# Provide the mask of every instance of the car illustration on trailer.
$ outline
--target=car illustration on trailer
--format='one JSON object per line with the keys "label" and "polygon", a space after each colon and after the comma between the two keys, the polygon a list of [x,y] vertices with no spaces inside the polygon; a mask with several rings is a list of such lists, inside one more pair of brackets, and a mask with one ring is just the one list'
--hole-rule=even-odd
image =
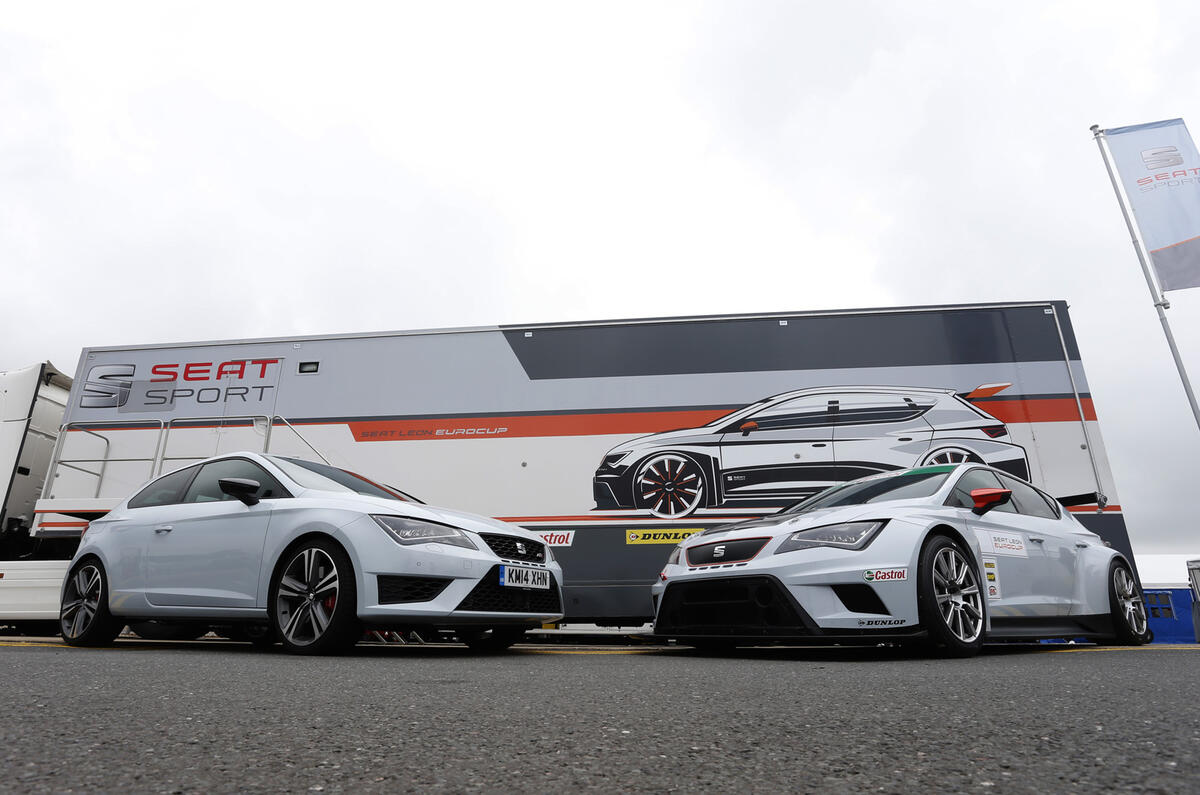
{"label": "car illustration on trailer", "polygon": [[675,548],[653,589],[656,635],[707,648],[770,642],[872,643],[890,640],[923,640],[948,657],[974,655],[985,640],[1089,637],[1137,645],[1150,641],[1142,595],[1128,560],[1080,524],[1059,502],[1011,474],[978,463],[924,467],[877,475],[835,486],[774,516],[714,528],[692,536]]}
{"label": "car illustration on trailer", "polygon": [[334,652],[349,647],[362,637],[364,626],[411,630],[450,629],[471,647],[498,651],[517,641],[527,629],[562,618],[561,569],[548,546],[532,532],[492,519],[417,503],[402,493],[342,469],[304,460],[251,453],[238,453],[205,460],[154,480],[89,527],[70,566],[62,590],[60,621],[63,638],[72,646],[110,643],[124,625],[146,622],[184,626],[233,625],[236,637],[261,643],[281,642],[288,651],[300,653]]}
{"label": "car illustration on trailer", "polygon": [[[969,462],[986,463],[1025,479],[1030,474],[1025,448],[1006,440],[1009,429],[1000,421],[950,389],[881,386],[877,387],[826,387],[797,390],[765,398],[697,428],[656,433],[622,443],[605,454],[592,482],[597,509],[642,509],[659,518],[686,517],[699,509],[734,504],[750,507],[780,507],[837,483],[871,474],[927,464]],[[970,395],[992,395],[1010,385],[992,384],[979,387]]]}

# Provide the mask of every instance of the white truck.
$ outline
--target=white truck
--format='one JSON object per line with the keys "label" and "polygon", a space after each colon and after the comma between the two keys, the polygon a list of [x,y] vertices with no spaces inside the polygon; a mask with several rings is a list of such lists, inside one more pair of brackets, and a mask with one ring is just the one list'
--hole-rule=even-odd
{"label": "white truck", "polygon": [[594,322],[93,348],[83,350],[32,533],[36,539],[77,538],[88,524],[158,474],[221,452],[252,450],[297,455],[351,469],[428,501],[517,523],[543,535],[563,565],[567,622],[639,625],[651,615],[650,586],[674,543],[709,526],[778,510],[831,483],[875,472],[934,462],[984,460],[1029,479],[1056,496],[1071,496],[1083,522],[1133,559],[1065,303],[1052,301],[1019,303]]}
{"label": "white truck", "polygon": [[73,540],[36,537],[31,534],[35,518],[35,504],[41,493],[62,422],[72,380],[48,362],[0,373],[0,544],[0,624],[11,630],[40,634],[57,631],[58,593],[65,571],[64,558],[70,557],[77,542]]}

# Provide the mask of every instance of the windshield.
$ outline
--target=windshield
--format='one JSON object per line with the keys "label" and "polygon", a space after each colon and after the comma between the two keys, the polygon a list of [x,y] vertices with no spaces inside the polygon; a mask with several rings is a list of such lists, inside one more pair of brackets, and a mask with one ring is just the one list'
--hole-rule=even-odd
{"label": "windshield", "polygon": [[953,466],[937,466],[904,471],[898,474],[876,476],[833,486],[785,510],[784,513],[802,513],[825,508],[855,505],[927,497],[936,494],[954,468]]}
{"label": "windshield", "polygon": [[716,427],[732,421],[737,418],[749,414],[775,399],[774,397],[769,397],[738,409],[728,414],[722,416],[708,423],[704,427]]}
{"label": "windshield", "polygon": [[269,456],[270,460],[282,469],[291,479],[304,488],[336,492],[351,492],[376,497],[401,501],[414,501],[402,492],[378,484],[356,473],[323,464],[297,459]]}

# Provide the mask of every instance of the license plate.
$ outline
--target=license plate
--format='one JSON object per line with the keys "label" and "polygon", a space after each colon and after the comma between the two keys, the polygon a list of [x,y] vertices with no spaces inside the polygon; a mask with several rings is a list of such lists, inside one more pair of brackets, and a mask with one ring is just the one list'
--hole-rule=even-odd
{"label": "license plate", "polygon": [[506,565],[501,565],[499,576],[501,586],[541,589],[550,589],[550,574],[549,570]]}

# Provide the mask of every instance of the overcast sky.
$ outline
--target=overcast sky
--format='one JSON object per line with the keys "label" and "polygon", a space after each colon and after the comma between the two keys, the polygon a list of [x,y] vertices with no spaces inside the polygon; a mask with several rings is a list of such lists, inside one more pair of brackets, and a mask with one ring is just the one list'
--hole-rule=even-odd
{"label": "overcast sky", "polygon": [[[685,3],[95,3],[71,5],[0,1],[0,322],[0,371],[48,359],[70,374],[83,346],[546,321],[1059,298],[1067,299],[1136,550],[1200,553],[1200,530],[1189,498],[1200,482],[1200,440],[1089,127],[1111,127],[1183,116],[1200,132],[1199,4],[1193,2]],[[1200,382],[1200,289],[1171,293],[1170,319],[1192,375]]]}

